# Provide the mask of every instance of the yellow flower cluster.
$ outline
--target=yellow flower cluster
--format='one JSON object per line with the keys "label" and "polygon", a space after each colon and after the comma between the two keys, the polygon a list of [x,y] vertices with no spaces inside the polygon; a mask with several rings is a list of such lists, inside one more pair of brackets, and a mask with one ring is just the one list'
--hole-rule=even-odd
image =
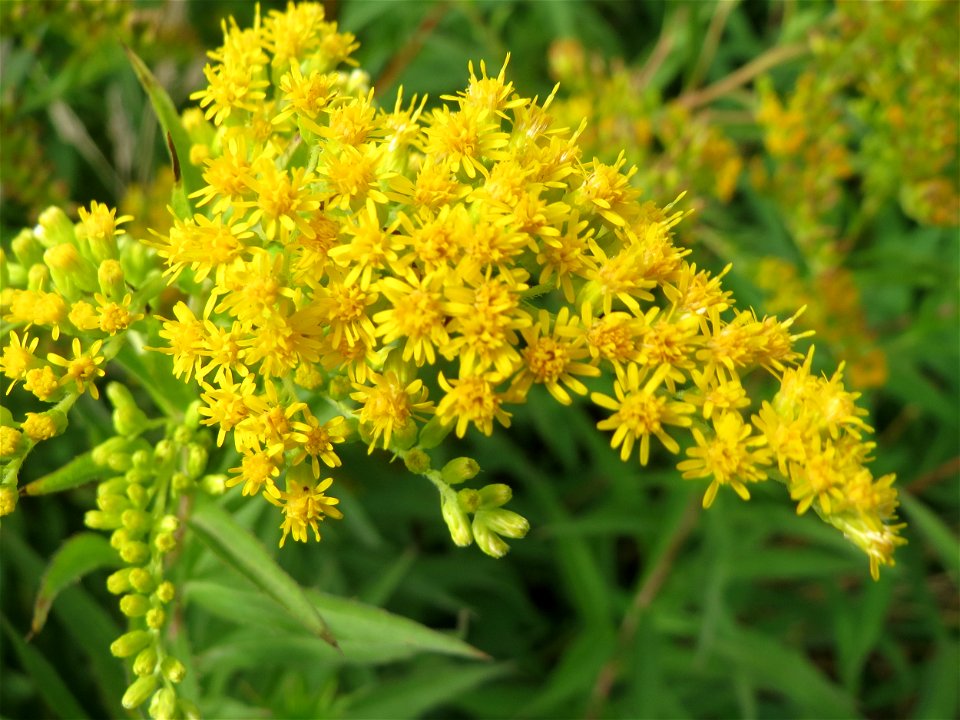
{"label": "yellow flower cluster", "polygon": [[[390,111],[376,105],[362,74],[337,71],[356,43],[324,19],[321,5],[291,5],[244,30],[232,23],[206,71],[209,87],[195,94],[212,127],[191,117],[192,157],[203,159],[205,186],[192,193],[198,209],[153,242],[171,277],[191,290],[190,302],[177,302],[162,331],[178,375],[202,388],[204,423],[232,436],[241,460],[228,481],[250,495],[261,493],[285,511],[284,534],[304,541],[325,517],[339,517],[320,466],[339,467],[336,447],[356,428],[364,442],[403,454],[411,468],[444,431],[491,433],[538,384],[564,406],[585,395],[610,416],[599,422],[626,461],[635,451],[646,465],[655,439],[672,454],[693,443],[680,467],[688,478],[710,478],[705,504],[726,484],[746,498],[746,483],[774,476],[787,483],[800,506],[871,529],[871,563],[893,563],[895,497],[887,479],[874,480],[864,465],[870,448],[859,412],[837,376],[829,381],[813,377],[793,345],[792,323],[736,310],[719,277],[697,268],[671,238],[681,214],[640,202],[623,155],[610,164],[581,157],[578,135],[554,123],[552,94],[543,101],[519,96],[503,68],[494,77],[471,66],[467,88],[428,112],[423,100],[397,98]],[[780,393],[749,422],[741,375],[763,367],[782,380]],[[466,493],[455,506],[446,494],[444,516],[498,510],[502,499],[485,504]],[[498,517],[499,534],[520,537],[526,525]],[[808,473],[817,461],[838,474],[830,484]]]}
{"label": "yellow flower cluster", "polygon": [[27,439],[4,469],[3,483],[15,486],[18,469],[35,444],[60,434],[66,426],[66,413],[83,392],[99,398],[96,381],[105,374],[104,364],[120,350],[128,328],[142,317],[148,289],[133,291],[145,281],[150,265],[145,248],[124,234],[120,225],[131,219],[94,201],[89,208],[82,208],[76,227],[58,207],[44,211],[35,230],[23,230],[12,242],[13,258],[0,253],[0,310],[4,340],[0,354],[0,370],[7,381],[5,391],[8,395],[19,385],[33,397],[32,404],[48,403],[56,406],[43,412],[27,412],[19,424],[6,412],[2,424],[12,428],[16,423]]}

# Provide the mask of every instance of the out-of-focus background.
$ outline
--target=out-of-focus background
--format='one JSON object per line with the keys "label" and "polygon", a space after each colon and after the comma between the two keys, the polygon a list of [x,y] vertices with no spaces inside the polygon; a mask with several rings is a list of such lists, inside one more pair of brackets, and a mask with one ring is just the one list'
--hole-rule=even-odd
{"label": "out-of-focus background", "polygon": [[[816,330],[817,366],[830,372],[841,361],[876,430],[874,475],[897,472],[908,544],[897,551],[897,566],[873,582],[861,552],[809,514],[798,518],[782,487],[766,483],[748,503],[723,493],[709,511],[699,510],[700,487],[679,478],[668,457],[655,457],[647,468],[621,463],[584,405],[562,410],[543,392],[518,409],[510,432],[450,442],[448,453],[477,457],[487,482],[507,481],[534,530],[501,561],[453,547],[438,513],[435,491],[384,458],[350,446],[340,475],[349,521],[326,531],[323,544],[286,546],[280,562],[304,585],[375,604],[434,628],[449,629],[493,658],[482,663],[422,654],[352,663],[282,641],[245,645],[237,639],[237,615],[200,593],[178,621],[198,667],[190,688],[209,717],[624,717],[956,717],[958,712],[958,527],[960,463],[958,143],[960,8],[955,2],[622,2],[607,0],[408,2],[325,2],[327,15],[362,43],[356,57],[384,105],[393,105],[397,90],[430,95],[429,107],[466,86],[468,60],[496,75],[510,52],[507,74],[522,94],[544,98],[560,83],[551,113],[573,128],[585,118],[584,155],[612,162],[622,150],[648,200],[694,211],[677,230],[698,265],[718,272],[733,262],[725,281],[741,305],[787,316],[806,305],[796,327]],[[157,122],[121,48],[127,44],[142,57],[178,104],[203,85],[204,52],[221,44],[220,18],[232,14],[242,28],[254,20],[252,2],[0,2],[0,236],[5,244],[50,203],[72,208],[96,199],[136,215],[136,232],[166,228],[171,176]],[[124,670],[106,648],[121,619],[100,573],[62,596],[45,631],[21,648],[44,563],[92,507],[91,490],[23,502],[0,530],[3,635],[0,716],[47,717],[62,687],[92,717],[119,716]],[[78,422],[71,435],[25,468],[26,481],[56,467],[90,444]],[[183,560],[197,579],[223,580],[200,550]],[[274,516],[245,512],[249,526],[271,533]],[[283,4],[263,1],[262,14]]]}

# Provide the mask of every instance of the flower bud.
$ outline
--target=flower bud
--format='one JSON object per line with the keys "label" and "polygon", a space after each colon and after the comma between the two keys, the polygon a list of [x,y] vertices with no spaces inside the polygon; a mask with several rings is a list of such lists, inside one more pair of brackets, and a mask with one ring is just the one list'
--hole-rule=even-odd
{"label": "flower bud", "polygon": [[155,630],[158,630],[162,628],[165,622],[166,616],[164,610],[157,608],[153,608],[146,613],[145,620],[148,627]]}
{"label": "flower bud", "polygon": [[180,660],[171,656],[166,656],[161,664],[161,672],[168,681],[176,684],[181,682],[185,676],[186,672],[186,668]]}
{"label": "flower bud", "polygon": [[38,240],[46,247],[50,248],[60,244],[76,242],[76,233],[74,225],[64,211],[59,207],[51,206],[41,212],[38,219],[38,224],[34,231]]}
{"label": "flower bud", "polygon": [[480,467],[475,459],[468,457],[458,457],[448,462],[441,471],[441,478],[450,485],[459,484],[473,478],[479,473]]}
{"label": "flower bud", "polygon": [[191,480],[196,480],[201,476],[206,468],[208,457],[208,451],[202,446],[195,443],[190,443],[187,447],[187,457],[185,470],[187,477]]}
{"label": "flower bud", "polygon": [[183,425],[193,431],[195,431],[200,428],[202,417],[199,411],[202,404],[200,401],[193,401],[188,407],[184,414]]}
{"label": "flower bud", "polygon": [[140,449],[133,453],[132,457],[133,467],[140,469],[146,469],[151,465],[153,460],[151,451],[146,449]]}
{"label": "flower bud", "polygon": [[155,690],[159,681],[155,675],[148,675],[137,679],[127,690],[122,697],[121,703],[124,708],[129,710],[137,707],[147,700],[147,699]]}
{"label": "flower bud", "polygon": [[67,425],[66,415],[60,410],[52,409],[42,413],[35,413],[27,412],[26,417],[21,426],[22,432],[31,440],[38,442],[52,438],[63,432]]}
{"label": "flower bud", "polygon": [[425,452],[415,447],[404,455],[404,462],[407,468],[411,473],[418,474],[423,474],[429,471],[431,466],[431,461],[429,456]]}
{"label": "flower bud", "polygon": [[473,534],[479,548],[486,554],[492,557],[497,558],[503,557],[509,550],[509,546],[483,522],[481,520],[482,513],[479,512],[472,525]]}
{"label": "flower bud", "polygon": [[124,658],[129,657],[139,652],[153,643],[154,639],[153,633],[143,630],[136,630],[125,633],[112,643],[110,647],[111,654],[117,657]]}
{"label": "flower bud", "polygon": [[176,539],[173,533],[165,532],[157,534],[154,540],[154,546],[160,554],[164,554],[168,553],[175,549],[177,544]]}
{"label": "flower bud", "polygon": [[523,538],[529,530],[529,522],[522,516],[512,511],[503,509],[480,511],[477,516],[491,531],[503,536],[514,538]]}
{"label": "flower bud", "polygon": [[111,456],[117,453],[125,453],[129,445],[127,438],[114,436],[93,448],[91,452],[91,458],[96,465],[103,467],[108,466]]}
{"label": "flower bud", "polygon": [[30,229],[24,229],[14,238],[11,244],[11,248],[14,255],[22,267],[29,267],[43,263],[44,248],[39,241],[35,234]]}
{"label": "flower bud", "polygon": [[510,487],[504,484],[498,484],[485,485],[479,492],[480,496],[480,501],[479,508],[485,510],[490,510],[500,507],[508,502],[512,497],[512,491]]}
{"label": "flower bud", "polygon": [[117,529],[111,534],[110,541],[111,546],[118,550],[126,544],[135,540],[128,530],[120,526],[121,524],[118,516]]}
{"label": "flower bud", "polygon": [[227,476],[223,474],[205,475],[200,482],[200,487],[208,494],[214,496],[221,496],[226,490],[226,484]]}
{"label": "flower bud", "polygon": [[127,594],[120,599],[119,606],[122,613],[128,617],[139,617],[147,613],[150,608],[149,600],[145,596],[138,594]]}
{"label": "flower bud", "polygon": [[174,492],[178,494],[184,493],[185,491],[189,490],[192,485],[190,478],[184,473],[179,471],[174,473],[171,479],[171,487]]}
{"label": "flower bud", "polygon": [[111,530],[120,526],[121,522],[119,513],[113,513],[94,510],[95,511],[87,511],[84,515],[84,524],[91,529],[100,530]]}
{"label": "flower bud", "polygon": [[457,499],[461,508],[468,513],[473,513],[477,511],[481,504],[481,494],[476,490],[468,488],[464,488],[457,493]]}
{"label": "flower bud", "polygon": [[149,513],[141,510],[136,510],[131,508],[124,511],[121,516],[122,525],[133,534],[141,535],[147,532],[150,528],[152,523],[152,519]]}
{"label": "flower bud", "polygon": [[16,455],[21,445],[22,433],[14,428],[6,426],[0,426],[0,458],[8,458]]}
{"label": "flower bud", "polygon": [[418,435],[416,422],[411,419],[407,419],[403,424],[396,427],[392,434],[390,442],[390,448],[402,451],[411,448],[415,443]]}
{"label": "flower bud", "polygon": [[133,568],[122,568],[109,575],[106,581],[107,590],[112,594],[118,595],[127,592],[131,589],[131,583],[130,576]]}
{"label": "flower bud", "polygon": [[142,510],[145,507],[148,500],[147,492],[142,484],[135,482],[129,482],[126,489],[126,494],[134,508]]}
{"label": "flower bud", "polygon": [[0,485],[0,517],[11,514],[15,510],[18,500],[18,493],[15,486],[8,484]]}
{"label": "flower bud", "polygon": [[155,595],[159,601],[166,604],[172,601],[175,595],[175,589],[173,584],[169,581],[163,581],[158,587],[155,593]]}
{"label": "flower bud", "polygon": [[125,476],[116,476],[100,483],[97,487],[97,496],[121,495],[126,493],[129,484]]}
{"label": "flower bud", "polygon": [[138,593],[147,594],[154,590],[155,585],[155,581],[152,574],[145,568],[141,567],[131,568],[129,575],[129,583]]}
{"label": "flower bud", "polygon": [[31,265],[27,272],[27,289],[35,291],[39,291],[49,286],[50,280],[49,268],[43,263]]}
{"label": "flower bud", "polygon": [[102,294],[108,298],[114,300],[122,298],[126,290],[124,272],[119,261],[112,259],[105,259],[100,264],[96,275],[98,285]]}
{"label": "flower bud", "polygon": [[352,390],[352,386],[348,377],[338,375],[331,378],[328,389],[328,394],[331,399],[336,401],[345,400],[348,398]]}
{"label": "flower bud", "polygon": [[460,506],[456,496],[444,494],[441,499],[441,507],[442,515],[455,544],[460,547],[467,547],[473,540],[468,516]]}
{"label": "flower bud", "polygon": [[[116,494],[105,494],[98,494],[97,501],[98,508],[102,511],[113,516],[119,515],[130,508],[130,502],[128,498],[122,495]],[[122,515],[119,521],[123,522]]]}
{"label": "flower bud", "polygon": [[167,439],[162,439],[155,445],[154,454],[155,461],[159,464],[164,464],[172,458],[175,452],[175,448],[172,442]]}
{"label": "flower bud", "polygon": [[148,647],[138,653],[133,664],[133,672],[140,677],[152,674],[154,673],[159,659],[156,647]]}
{"label": "flower bud", "polygon": [[201,716],[199,708],[193,703],[184,699],[179,699],[177,704],[180,712],[183,716],[185,720],[201,720]]}
{"label": "flower bud", "polygon": [[141,564],[146,562],[150,556],[150,552],[149,547],[146,543],[138,541],[133,541],[123,544],[119,549],[119,553],[124,562],[131,564]]}
{"label": "flower bud", "polygon": [[176,693],[170,688],[165,687],[158,690],[152,697],[148,710],[149,716],[155,720],[168,720],[176,716]]}
{"label": "flower bud", "polygon": [[93,293],[97,288],[96,281],[97,277],[96,270],[92,263],[81,256],[74,244],[64,243],[48,249],[44,252],[44,262],[50,271],[50,276],[61,295],[72,301],[79,299],[83,294]]}

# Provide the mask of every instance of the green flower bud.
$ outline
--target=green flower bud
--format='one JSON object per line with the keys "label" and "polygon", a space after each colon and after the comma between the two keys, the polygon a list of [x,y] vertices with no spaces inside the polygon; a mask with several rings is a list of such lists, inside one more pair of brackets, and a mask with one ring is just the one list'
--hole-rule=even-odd
{"label": "green flower bud", "polygon": [[122,495],[126,493],[128,485],[127,479],[123,476],[116,476],[100,483],[97,487],[97,496],[118,495]]}
{"label": "green flower bud", "polygon": [[149,675],[141,677],[132,683],[124,694],[121,701],[122,706],[126,709],[132,709],[137,707],[147,700],[148,697],[155,691],[159,681],[155,675]]}
{"label": "green flower bud", "polygon": [[91,453],[91,459],[98,465],[102,467],[107,467],[110,461],[111,456],[118,453],[125,453],[129,445],[128,439],[123,437],[112,437],[107,440],[94,447]]}
{"label": "green flower bud", "polygon": [[26,268],[43,263],[43,257],[45,249],[33,232],[28,229],[24,229],[14,238],[11,244],[11,248],[14,255],[20,264]]}
{"label": "green flower bud", "polygon": [[153,608],[146,613],[145,620],[148,627],[155,630],[161,629],[164,625],[166,616],[164,610],[157,608]]}
{"label": "green flower bud", "polygon": [[152,464],[153,460],[151,451],[146,449],[141,449],[134,452],[132,456],[132,460],[134,468],[143,469],[147,468]]}
{"label": "green flower bud", "polygon": [[431,464],[430,458],[425,452],[415,447],[404,455],[404,462],[407,468],[411,473],[418,474],[423,474],[430,470]]}
{"label": "green flower bud", "polygon": [[[123,495],[117,494],[112,495],[102,494],[97,497],[97,505],[101,511],[112,515],[116,515],[122,513],[130,508],[130,502],[128,498]],[[121,516],[121,523],[123,522]]]}
{"label": "green flower bud", "polygon": [[161,672],[164,678],[173,683],[177,684],[182,681],[186,673],[186,669],[183,663],[178,659],[168,655],[161,663]]}
{"label": "green flower bud", "polygon": [[210,495],[215,496],[223,495],[226,490],[226,484],[227,476],[223,474],[205,475],[200,482],[200,486],[204,492]]}
{"label": "green flower bud", "polygon": [[148,497],[147,492],[142,484],[133,482],[127,484],[126,494],[135,508],[142,510],[148,501]]}
{"label": "green flower bud", "polygon": [[431,449],[440,445],[454,427],[454,423],[444,424],[434,415],[423,427],[420,431],[418,445],[424,449]]}
{"label": "green flower bud", "polygon": [[169,581],[163,581],[158,587],[155,593],[155,595],[159,601],[165,604],[171,602],[175,596],[175,586]]}
{"label": "green flower bud", "polygon": [[36,230],[37,240],[47,248],[66,243],[74,244],[77,238],[74,225],[64,211],[58,207],[51,206],[40,213]]}
{"label": "green flower bud", "polygon": [[120,526],[121,522],[119,513],[106,512],[93,510],[95,511],[87,511],[84,515],[84,524],[91,529],[100,530],[111,530]]}
{"label": "green flower bud", "polygon": [[159,660],[157,649],[154,647],[148,647],[138,653],[133,664],[133,672],[140,677],[153,674],[155,672],[157,664]]}
{"label": "green flower bud", "polygon": [[122,568],[109,575],[106,581],[107,590],[112,594],[118,595],[127,592],[131,589],[131,580],[130,578],[133,568]]}
{"label": "green flower bud", "polygon": [[468,513],[473,513],[477,511],[481,504],[481,495],[477,490],[466,488],[459,491],[456,496],[461,508]]}
{"label": "green flower bud", "polygon": [[50,276],[61,295],[72,301],[79,299],[83,294],[93,293],[97,288],[97,277],[96,270],[92,263],[81,256],[74,244],[64,243],[48,249],[44,252],[44,262],[50,271]]}
{"label": "green flower bud", "polygon": [[202,404],[200,401],[193,401],[188,407],[184,415],[183,425],[193,431],[195,431],[200,428],[202,419],[199,411]]}
{"label": "green flower bud", "polygon": [[159,464],[164,464],[173,458],[176,449],[173,443],[167,439],[162,439],[155,445],[154,454],[155,461]]}
{"label": "green flower bud", "polygon": [[96,274],[98,285],[102,294],[108,298],[115,300],[121,299],[124,295],[126,288],[124,272],[119,261],[112,259],[105,259],[100,264]]}
{"label": "green flower bud", "polygon": [[118,528],[111,534],[110,541],[111,546],[118,550],[126,544],[135,540],[136,538],[126,529],[120,526],[121,523],[118,522]]}
{"label": "green flower bud", "polygon": [[150,552],[149,547],[146,543],[138,541],[124,543],[119,549],[119,553],[124,562],[131,564],[141,564],[146,562],[150,556]]}
{"label": "green flower bud", "polygon": [[168,553],[175,549],[177,544],[176,539],[173,533],[165,532],[157,535],[154,540],[154,547],[162,554]]}
{"label": "green flower bud", "polygon": [[179,494],[189,490],[192,485],[190,478],[185,473],[177,471],[179,472],[174,473],[171,479],[171,486],[174,492]]}
{"label": "green flower bud", "polygon": [[514,538],[523,538],[529,532],[529,522],[522,516],[512,511],[503,509],[479,511],[475,523],[478,517],[491,531],[503,536]]}
{"label": "green flower bud", "polygon": [[468,516],[460,506],[456,496],[444,494],[441,499],[441,511],[454,543],[460,547],[467,547],[473,540]]}
{"label": "green flower bud", "polygon": [[141,510],[136,510],[131,508],[122,512],[121,519],[124,527],[132,533],[137,534],[144,534],[149,530],[152,524],[152,519],[149,513]]}
{"label": "green flower bud", "polygon": [[478,516],[474,518],[472,526],[473,534],[479,548],[486,554],[492,557],[497,558],[503,557],[509,550],[509,546],[495,533],[485,524],[479,519],[482,513],[478,513]]}
{"label": "green flower bud", "polygon": [[450,485],[459,484],[475,477],[480,472],[480,467],[475,459],[468,457],[458,457],[448,462],[441,471],[441,478]]}
{"label": "green flower bud", "polygon": [[191,442],[193,435],[193,431],[189,428],[183,425],[178,425],[174,430],[172,437],[173,442],[177,445],[182,446]]}
{"label": "green flower bud", "polygon": [[122,613],[128,617],[139,617],[147,613],[150,608],[149,600],[143,595],[137,594],[127,594],[120,599],[119,606]]}
{"label": "green flower bud", "polygon": [[38,291],[49,287],[50,281],[50,275],[48,267],[43,263],[31,265],[27,273],[27,287],[31,290]]}
{"label": "green flower bud", "polygon": [[[148,484],[151,478],[151,474],[144,469],[133,466],[125,474],[125,479],[132,485],[141,485]],[[131,463],[133,461],[135,455],[131,455]]]}
{"label": "green flower bud", "polygon": [[[143,286],[153,265],[151,255],[147,247],[142,242],[125,243],[121,249],[120,260],[126,278],[130,284],[138,288]],[[156,296],[152,294],[143,299],[149,300]]]}
{"label": "green flower bud", "polygon": [[136,630],[125,633],[112,643],[110,647],[111,654],[117,657],[124,658],[129,657],[139,652],[154,643],[154,634],[148,631],[142,630]]}
{"label": "green flower bud", "polygon": [[492,484],[484,487],[479,491],[480,497],[480,503],[479,507],[484,510],[489,510],[500,507],[508,502],[512,497],[512,491],[510,487],[504,484]]}
{"label": "green flower bud", "polygon": [[195,443],[190,443],[187,447],[186,475],[191,480],[196,480],[201,476],[206,468],[208,457],[208,451],[200,445]]}
{"label": "green flower bud", "polygon": [[129,583],[138,593],[147,594],[154,590],[155,586],[155,581],[152,574],[145,568],[140,567],[130,569],[129,578]]}
{"label": "green flower bud", "polygon": [[177,704],[175,692],[170,688],[164,687],[157,691],[152,698],[148,710],[149,716],[155,720],[168,720],[175,717]]}

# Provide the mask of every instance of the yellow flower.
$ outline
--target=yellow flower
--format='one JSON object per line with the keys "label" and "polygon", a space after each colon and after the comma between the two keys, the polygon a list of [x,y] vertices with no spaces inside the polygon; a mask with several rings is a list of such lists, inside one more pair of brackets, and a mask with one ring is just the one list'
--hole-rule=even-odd
{"label": "yellow flower", "polygon": [[297,464],[307,457],[311,458],[311,464],[314,475],[319,476],[320,471],[319,461],[332,468],[341,466],[341,460],[334,450],[334,444],[339,444],[344,442],[349,434],[349,429],[343,416],[336,416],[323,424],[307,410],[303,410],[306,422],[296,421],[292,423],[292,437],[300,445],[298,454],[292,463]]}
{"label": "yellow flower", "polygon": [[428,275],[420,279],[411,274],[405,281],[391,276],[380,280],[376,286],[393,306],[374,314],[373,320],[377,325],[376,335],[386,344],[403,339],[402,358],[405,362],[412,358],[418,367],[425,363],[434,364],[436,357],[435,348],[444,346],[449,340],[445,325],[447,318],[443,310],[443,277],[438,275]]}
{"label": "yellow flower", "polygon": [[688,449],[686,454],[691,459],[680,462],[677,467],[686,479],[713,477],[703,499],[703,505],[706,509],[712,504],[721,485],[730,486],[744,501],[750,497],[746,483],[764,480],[768,477],[763,467],[771,463],[771,452],[762,447],[766,442],[763,436],[751,436],[753,429],[750,424],[744,422],[739,413],[723,411],[713,417],[713,433],[708,436],[695,426],[691,431],[698,446]]}
{"label": "yellow flower", "polygon": [[417,419],[422,419],[424,413],[433,412],[433,403],[426,400],[427,396],[427,389],[419,378],[406,383],[394,371],[388,371],[383,374],[369,373],[368,382],[372,383],[372,387],[355,383],[356,392],[352,393],[351,397],[362,405],[358,414],[361,425],[369,429],[371,439],[369,447],[370,452],[382,436],[384,449],[388,448],[394,431],[409,432],[412,422]]}
{"label": "yellow flower", "polygon": [[243,483],[242,495],[247,496],[258,494],[262,489],[267,498],[281,496],[281,492],[276,486],[273,479],[280,474],[280,460],[270,455],[264,450],[255,450],[248,452],[244,452],[241,457],[241,465],[230,469],[230,473],[236,473],[227,479],[226,486],[231,487]]}
{"label": "yellow flower", "polygon": [[586,395],[588,389],[576,376],[598,377],[601,371],[596,367],[580,361],[588,357],[589,351],[584,347],[585,337],[577,316],[570,317],[569,308],[563,307],[557,315],[552,328],[549,313],[545,310],[541,310],[536,324],[520,331],[527,345],[521,353],[524,362],[511,387],[511,397],[524,398],[533,383],[543,384],[551,395],[561,404],[569,405],[572,401],[564,386],[579,395]]}
{"label": "yellow flower", "polygon": [[62,430],[52,416],[48,413],[38,413],[26,412],[25,419],[21,425],[21,429],[24,435],[34,442],[38,442],[52,438],[58,435]]}
{"label": "yellow flower", "polygon": [[440,371],[437,378],[441,387],[446,393],[437,406],[436,412],[437,416],[446,426],[456,421],[456,435],[462,438],[471,422],[485,435],[492,435],[494,419],[506,427],[510,426],[510,414],[502,409],[503,396],[493,388],[503,380],[497,373],[487,373],[480,375],[461,376],[458,380],[448,381]]}
{"label": "yellow flower", "polygon": [[39,362],[34,354],[40,339],[36,337],[31,339],[25,331],[22,337],[15,331],[10,331],[9,338],[9,344],[4,345],[0,359],[0,367],[7,378],[12,379],[5,393],[10,393],[17,382],[25,378],[27,372]]}
{"label": "yellow flower", "polygon": [[106,373],[100,366],[106,359],[99,353],[103,344],[102,340],[93,341],[86,353],[83,349],[79,338],[74,338],[72,343],[73,359],[68,359],[54,353],[47,354],[47,360],[54,365],[65,368],[65,372],[61,380],[62,385],[68,384],[73,379],[78,393],[83,393],[86,389],[89,382],[90,394],[95,399],[99,398],[99,393],[94,381]]}
{"label": "yellow flower", "polygon": [[292,468],[287,475],[287,490],[279,492],[276,496],[265,494],[267,500],[281,508],[285,517],[281,527],[283,531],[279,544],[282,548],[288,535],[298,542],[306,542],[308,538],[308,529],[312,530],[316,541],[320,541],[319,523],[327,517],[340,519],[344,516],[335,506],[339,504],[339,499],[325,495],[325,491],[332,485],[334,479],[328,478],[315,484],[312,477],[303,473],[296,473],[297,468]]}
{"label": "yellow flower", "polygon": [[598,429],[614,431],[610,447],[620,447],[620,457],[624,462],[630,457],[635,443],[639,440],[639,458],[642,465],[646,465],[649,457],[651,435],[655,435],[667,450],[675,454],[679,451],[679,445],[665,430],[664,425],[689,427],[692,421],[689,416],[696,409],[689,403],[669,400],[667,396],[657,390],[664,381],[669,370],[668,366],[662,366],[650,375],[647,368],[640,370],[636,364],[631,363],[625,372],[619,372],[614,388],[616,399],[600,393],[591,393],[591,400],[599,406],[615,411],[613,415],[597,424]]}
{"label": "yellow flower", "polygon": [[61,385],[60,378],[58,378],[49,365],[45,365],[41,368],[34,368],[26,372],[24,385],[24,389],[34,394],[39,400],[47,402],[52,400],[60,389]]}

